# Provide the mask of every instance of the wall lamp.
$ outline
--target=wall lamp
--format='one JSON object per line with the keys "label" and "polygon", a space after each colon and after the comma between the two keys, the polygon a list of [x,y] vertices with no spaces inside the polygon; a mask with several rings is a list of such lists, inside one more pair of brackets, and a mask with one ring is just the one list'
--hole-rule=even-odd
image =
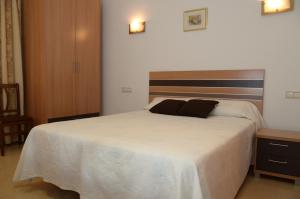
{"label": "wall lamp", "polygon": [[261,0],[262,8],[261,12],[263,16],[264,15],[274,14],[291,11],[294,9],[294,0]]}
{"label": "wall lamp", "polygon": [[133,34],[142,33],[146,31],[146,23],[145,21],[141,21],[136,19],[132,21],[129,25],[129,34]]}

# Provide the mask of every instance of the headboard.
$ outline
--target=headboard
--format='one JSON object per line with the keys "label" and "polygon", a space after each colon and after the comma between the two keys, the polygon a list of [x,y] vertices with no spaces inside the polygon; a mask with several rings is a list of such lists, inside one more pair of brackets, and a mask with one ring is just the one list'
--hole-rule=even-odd
{"label": "headboard", "polygon": [[264,81],[265,74],[265,70],[218,70],[216,71],[174,71],[154,72],[150,72],[149,91],[149,101],[152,101],[156,97],[193,97],[206,98],[227,99],[244,100],[252,102],[257,106],[261,113],[263,112]]}

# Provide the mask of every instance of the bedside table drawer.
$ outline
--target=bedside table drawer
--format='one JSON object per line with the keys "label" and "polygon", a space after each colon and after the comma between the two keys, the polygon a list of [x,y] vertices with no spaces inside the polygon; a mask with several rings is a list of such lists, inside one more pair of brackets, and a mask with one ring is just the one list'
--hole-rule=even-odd
{"label": "bedside table drawer", "polygon": [[257,165],[256,163],[257,170],[260,170],[288,175],[299,177],[300,177],[300,160],[290,158],[286,158],[282,156],[270,155],[266,155],[268,156],[259,156],[257,160]]}
{"label": "bedside table drawer", "polygon": [[257,149],[257,154],[260,155],[277,155],[282,156],[288,158],[290,157],[294,159],[299,159],[300,161],[300,143],[294,142],[283,141],[275,140],[270,139],[258,138]]}
{"label": "bedside table drawer", "polygon": [[257,152],[256,165],[256,169],[271,172],[300,177],[300,143],[296,142],[292,142],[275,140],[270,139],[258,138],[257,143]]}
{"label": "bedside table drawer", "polygon": [[263,128],[256,133],[256,152],[255,173],[258,177],[261,173],[262,174],[284,178],[295,180],[295,184],[300,184],[300,132],[295,132],[283,130],[279,130]]}

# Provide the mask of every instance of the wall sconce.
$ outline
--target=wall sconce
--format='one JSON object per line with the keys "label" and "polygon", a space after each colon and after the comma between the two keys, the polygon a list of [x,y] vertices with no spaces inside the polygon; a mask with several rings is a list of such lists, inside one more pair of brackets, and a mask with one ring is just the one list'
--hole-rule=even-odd
{"label": "wall sconce", "polygon": [[141,33],[145,32],[146,28],[146,22],[144,22],[137,20],[132,21],[129,25],[129,34],[132,34]]}
{"label": "wall sconce", "polygon": [[262,0],[262,15],[266,15],[280,13],[290,11],[292,11],[294,7],[294,0]]}

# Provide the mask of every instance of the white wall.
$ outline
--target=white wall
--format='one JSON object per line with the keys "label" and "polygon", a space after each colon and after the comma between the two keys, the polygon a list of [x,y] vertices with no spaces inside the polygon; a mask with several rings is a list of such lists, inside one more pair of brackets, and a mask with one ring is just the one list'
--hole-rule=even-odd
{"label": "white wall", "polygon": [[[110,114],[140,109],[148,102],[148,71],[177,70],[205,70],[228,69],[266,69],[265,98],[264,116],[269,127],[294,130],[300,130],[300,100],[285,100],[285,91],[290,90],[300,91],[300,0],[295,0],[295,11],[287,13],[264,17],[260,15],[260,3],[256,0],[103,0],[103,50],[104,114]],[[182,22],[182,15],[185,10],[196,9],[208,6],[208,30],[183,33]],[[144,16],[147,22],[147,30],[145,34],[128,35],[128,24],[130,19],[136,16]],[[133,87],[133,93],[129,94],[121,93],[121,86]]]}

